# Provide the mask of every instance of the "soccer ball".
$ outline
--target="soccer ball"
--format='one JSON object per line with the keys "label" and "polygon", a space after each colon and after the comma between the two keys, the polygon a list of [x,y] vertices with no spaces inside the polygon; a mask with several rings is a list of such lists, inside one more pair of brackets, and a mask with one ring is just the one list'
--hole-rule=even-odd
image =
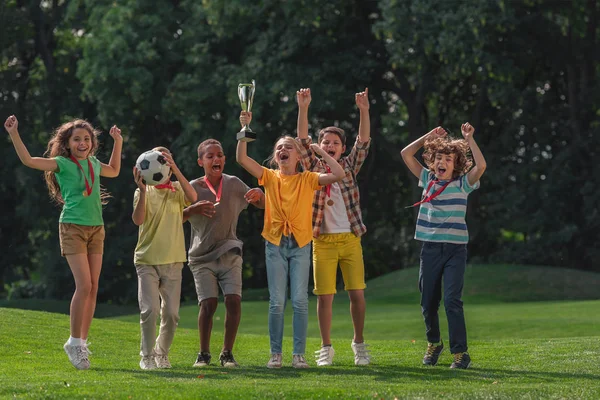
{"label": "soccer ball", "polygon": [[166,160],[162,153],[156,150],[151,150],[145,152],[139,156],[136,162],[136,167],[141,173],[144,182],[148,185],[152,185],[152,186],[166,183],[170,175],[170,167],[166,164]]}

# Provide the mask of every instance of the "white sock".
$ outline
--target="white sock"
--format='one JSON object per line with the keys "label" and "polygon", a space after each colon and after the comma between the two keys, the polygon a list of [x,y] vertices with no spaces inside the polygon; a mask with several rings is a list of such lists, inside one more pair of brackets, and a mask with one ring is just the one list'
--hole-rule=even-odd
{"label": "white sock", "polygon": [[75,346],[81,346],[83,343],[82,339],[78,338],[74,338],[71,336],[70,336],[68,341],[67,342],[68,345]]}

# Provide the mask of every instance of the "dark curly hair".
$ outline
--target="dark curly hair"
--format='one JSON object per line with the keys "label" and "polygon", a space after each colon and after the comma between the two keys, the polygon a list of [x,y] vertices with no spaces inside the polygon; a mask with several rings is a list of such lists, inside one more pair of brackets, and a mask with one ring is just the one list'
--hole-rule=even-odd
{"label": "dark curly hair", "polygon": [[424,161],[429,169],[433,170],[436,154],[454,154],[455,156],[453,175],[454,179],[468,172],[471,168],[473,164],[472,158],[468,144],[464,139],[456,139],[448,136],[427,140],[425,140],[423,157]]}

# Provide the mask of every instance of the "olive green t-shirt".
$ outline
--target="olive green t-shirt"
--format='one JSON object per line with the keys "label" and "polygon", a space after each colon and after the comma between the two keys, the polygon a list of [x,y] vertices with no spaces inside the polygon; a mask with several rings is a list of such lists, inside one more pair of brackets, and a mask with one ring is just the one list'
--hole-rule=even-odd
{"label": "olive green t-shirt", "polygon": [[[101,165],[97,158],[93,156],[88,157],[92,165],[94,177],[93,186],[88,165],[88,159],[78,161],[83,169],[83,173],[75,162],[68,158],[59,156],[54,158],[58,165],[58,169],[55,173],[64,203],[59,222],[64,223],[70,223],[88,226],[103,226],[102,207],[100,195],[100,175]],[[83,193],[86,189],[84,174],[88,181],[88,184],[92,186],[92,192],[90,196],[85,197]]]}

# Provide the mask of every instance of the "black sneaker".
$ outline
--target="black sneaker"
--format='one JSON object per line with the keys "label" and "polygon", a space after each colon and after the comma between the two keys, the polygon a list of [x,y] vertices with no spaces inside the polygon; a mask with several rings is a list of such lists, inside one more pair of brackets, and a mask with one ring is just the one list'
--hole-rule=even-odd
{"label": "black sneaker", "polygon": [[219,357],[220,362],[221,366],[231,368],[239,367],[239,365],[235,360],[231,351],[222,351]]}
{"label": "black sneaker", "polygon": [[423,364],[426,365],[434,366],[437,364],[439,357],[443,351],[444,347],[442,342],[438,345],[434,345],[433,343],[429,343],[425,354],[423,358]]}
{"label": "black sneaker", "polygon": [[454,360],[450,367],[450,368],[457,369],[468,369],[471,364],[471,359],[468,353],[466,352],[462,352],[464,353],[457,353],[452,356],[454,356]]}
{"label": "black sneaker", "polygon": [[209,365],[211,360],[211,354],[207,352],[199,352],[198,355],[197,359],[193,366],[194,367],[204,367]]}

